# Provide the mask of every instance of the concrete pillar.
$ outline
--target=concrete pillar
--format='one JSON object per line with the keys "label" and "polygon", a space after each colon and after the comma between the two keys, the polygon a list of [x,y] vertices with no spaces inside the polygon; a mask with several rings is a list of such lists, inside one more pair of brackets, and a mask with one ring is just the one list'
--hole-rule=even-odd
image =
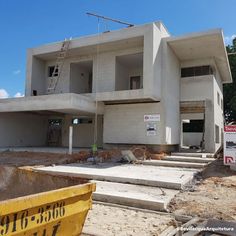
{"label": "concrete pillar", "polygon": [[215,126],[214,121],[214,114],[213,105],[211,101],[212,100],[206,100],[205,103],[205,151],[208,152],[215,152],[215,143],[214,130]]}
{"label": "concrete pillar", "polygon": [[69,154],[71,155],[72,154],[73,140],[73,126],[69,126]]}
{"label": "concrete pillar", "polygon": [[184,147],[183,146],[183,121],[181,118],[180,126],[181,124],[180,131],[180,148]]}

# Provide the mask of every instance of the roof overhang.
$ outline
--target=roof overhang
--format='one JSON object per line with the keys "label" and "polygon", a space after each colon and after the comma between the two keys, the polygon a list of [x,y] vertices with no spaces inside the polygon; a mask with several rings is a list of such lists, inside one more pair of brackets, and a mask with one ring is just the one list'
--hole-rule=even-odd
{"label": "roof overhang", "polygon": [[[116,49],[116,50],[125,48],[136,47],[143,47],[144,36],[147,31],[152,29],[153,24],[146,24],[144,25],[140,25],[121,29],[87,36],[71,39],[70,47],[68,51],[68,57],[70,57],[95,53],[98,51],[97,45],[99,45],[99,52],[112,50]],[[54,59],[59,51],[60,51],[62,42],[57,42],[48,44],[33,48],[27,50],[34,56],[36,56],[41,59],[46,60]]]}
{"label": "roof overhang", "polygon": [[34,96],[18,98],[0,99],[0,112],[20,112],[49,111],[62,113],[69,114],[84,114],[82,115],[91,114],[96,114],[94,113],[103,114],[104,112],[104,105],[101,103],[96,104],[94,100],[88,97],[78,94],[69,93],[65,94],[56,94],[50,95]]}
{"label": "roof overhang", "polygon": [[174,52],[178,58],[182,61],[193,60],[197,60],[207,58],[213,58],[219,71],[223,83],[232,83],[232,77],[230,68],[227,54],[224,43],[224,39],[222,30],[218,29],[205,32],[189,34],[184,36],[175,37],[171,37],[167,38],[167,42]]}

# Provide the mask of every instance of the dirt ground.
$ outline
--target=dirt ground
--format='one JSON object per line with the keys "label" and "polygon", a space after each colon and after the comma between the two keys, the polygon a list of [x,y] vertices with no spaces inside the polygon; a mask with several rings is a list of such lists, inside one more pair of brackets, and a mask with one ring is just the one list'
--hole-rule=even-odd
{"label": "dirt ground", "polygon": [[[67,164],[77,162],[86,162],[88,158],[92,156],[91,152],[87,150],[81,150],[81,151],[74,153],[71,155],[63,153],[36,152],[26,151],[8,151],[0,152],[0,165],[5,165],[18,167],[21,166],[35,166],[44,165],[42,166],[54,165]],[[117,149],[112,149],[114,150],[98,151],[97,156],[98,160],[104,162],[115,162],[120,159],[121,155],[120,151]]]}
{"label": "dirt ground", "polygon": [[217,160],[209,165],[203,172],[199,177],[199,182],[193,190],[180,192],[172,201],[170,205],[171,211],[177,214],[192,216],[197,216],[205,218],[214,218],[228,220],[236,220],[236,173],[230,170],[230,168],[223,165],[223,160]]}
{"label": "dirt ground", "polygon": [[93,208],[90,211],[87,217],[83,230],[84,236],[86,235],[93,236],[91,235],[102,236],[134,236],[157,236],[170,225],[174,225],[175,223],[171,217],[163,215],[159,215],[158,213],[153,213],[134,210],[117,207],[98,204],[93,204]]}
{"label": "dirt ground", "polygon": [[[197,178],[197,184],[188,190],[180,192],[171,202],[169,206],[171,212],[177,215],[198,216],[202,218],[214,218],[228,220],[236,220],[236,171],[231,171],[229,167],[224,166],[222,160],[216,160],[207,167]],[[160,215],[153,213],[145,213],[142,211],[128,210],[123,208],[107,206],[98,204],[94,204],[93,210],[89,213],[84,230],[85,235],[148,235],[156,235],[170,224],[173,224],[173,219],[167,216]],[[88,158],[88,152],[82,152],[71,155],[50,153],[16,152],[6,152],[0,152],[0,165],[15,166],[45,166],[57,164],[63,164],[84,161]],[[101,152],[100,154],[104,160],[110,160],[113,152],[109,153]]]}
{"label": "dirt ground", "polygon": [[17,166],[15,167],[24,166],[36,166],[41,165],[45,166],[59,164],[66,164],[85,160],[89,154],[87,153],[89,152],[81,151],[80,153],[76,153],[71,155],[61,153],[61,154],[56,153],[36,152],[32,152],[24,151],[16,152],[7,151],[3,152],[0,152],[0,165]]}

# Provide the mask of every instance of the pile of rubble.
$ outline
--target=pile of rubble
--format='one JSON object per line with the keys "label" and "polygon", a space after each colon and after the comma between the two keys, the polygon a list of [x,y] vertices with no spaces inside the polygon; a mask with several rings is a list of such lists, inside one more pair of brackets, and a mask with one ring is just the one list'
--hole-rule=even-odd
{"label": "pile of rubble", "polygon": [[149,159],[153,159],[158,160],[163,159],[166,155],[163,153],[154,153],[146,148],[145,146],[135,146],[127,150],[117,149],[103,150],[99,150],[95,153],[89,150],[82,150],[78,152],[75,152],[71,155],[64,153],[37,152],[25,151],[13,151],[7,150],[0,153],[1,163],[8,165],[20,166],[29,165],[45,165],[45,166],[54,164],[57,165],[62,164],[66,164],[78,162],[97,162],[95,163],[103,162],[111,162],[116,163],[114,162],[131,163],[138,163],[143,160]]}
{"label": "pile of rubble", "polygon": [[140,161],[147,160],[161,160],[165,158],[166,154],[164,153],[154,153],[151,151],[145,146],[134,146],[128,150],[114,149],[97,151],[95,154],[89,151],[81,151],[77,153],[72,154],[72,160],[76,161],[85,162],[83,161],[94,162],[113,162],[134,163],[139,163]]}

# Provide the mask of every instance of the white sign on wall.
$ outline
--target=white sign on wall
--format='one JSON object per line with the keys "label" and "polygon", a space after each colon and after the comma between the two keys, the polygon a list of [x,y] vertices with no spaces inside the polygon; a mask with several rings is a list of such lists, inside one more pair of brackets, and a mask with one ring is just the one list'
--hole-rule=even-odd
{"label": "white sign on wall", "polygon": [[160,121],[160,114],[150,114],[148,115],[144,115],[144,122],[153,122]]}
{"label": "white sign on wall", "polygon": [[156,136],[157,134],[157,127],[156,123],[150,122],[146,124],[146,132],[147,136]]}
{"label": "white sign on wall", "polygon": [[229,125],[224,127],[224,164],[227,165],[236,165],[236,125]]}

